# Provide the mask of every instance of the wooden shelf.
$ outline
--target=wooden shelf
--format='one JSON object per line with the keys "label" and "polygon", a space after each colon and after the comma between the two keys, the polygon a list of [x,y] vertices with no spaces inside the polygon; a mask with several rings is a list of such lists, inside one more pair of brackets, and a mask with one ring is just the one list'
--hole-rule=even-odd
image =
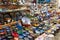
{"label": "wooden shelf", "polygon": [[11,25],[16,24],[16,20],[15,22],[7,23],[9,24],[0,25],[0,29],[1,29],[5,26],[7,26],[11,27]]}
{"label": "wooden shelf", "polygon": [[0,12],[15,12],[16,11],[27,10],[27,7],[26,6],[22,6],[22,5],[17,7],[15,4],[15,6],[11,5],[6,7],[7,6],[1,5],[0,6]]}

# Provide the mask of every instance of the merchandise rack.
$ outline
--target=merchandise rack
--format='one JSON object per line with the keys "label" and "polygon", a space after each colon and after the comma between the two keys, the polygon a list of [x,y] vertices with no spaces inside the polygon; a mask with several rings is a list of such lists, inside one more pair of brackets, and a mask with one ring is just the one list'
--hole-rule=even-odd
{"label": "merchandise rack", "polygon": [[[27,5],[10,5],[4,6],[6,5],[0,5],[0,13],[4,14],[5,13],[13,13],[22,11],[26,12],[24,11],[29,10]],[[6,23],[0,26],[8,26],[11,25],[16,24],[16,21],[12,22],[7,24]],[[10,8],[9,9],[9,7],[10,7]],[[14,9],[14,7],[15,7],[15,8]],[[1,30],[1,27],[0,28]]]}
{"label": "merchandise rack", "polygon": [[[5,5],[0,5],[0,7],[1,9],[0,9],[0,13],[4,14],[3,13],[15,13],[15,12],[24,11],[25,12],[25,10],[30,10],[30,9],[28,9],[28,5],[7,5],[5,6]],[[16,22],[18,22],[18,21],[12,21],[8,23],[4,23],[3,25],[0,25],[0,29],[2,29],[5,26],[11,27],[11,25],[16,24]],[[37,37],[36,38],[38,37],[38,35],[36,35]],[[41,34],[42,35],[43,33]],[[30,7],[30,6],[29,6]],[[40,35],[39,36],[40,36]]]}

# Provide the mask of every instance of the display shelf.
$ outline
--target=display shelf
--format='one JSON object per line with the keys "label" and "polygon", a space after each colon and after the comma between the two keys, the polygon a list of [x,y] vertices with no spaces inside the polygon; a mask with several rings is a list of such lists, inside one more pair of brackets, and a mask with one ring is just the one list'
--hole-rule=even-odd
{"label": "display shelf", "polygon": [[3,29],[4,26],[10,26],[17,23],[15,22],[17,21],[9,23],[8,24],[0,25],[0,29]]}
{"label": "display shelf", "polygon": [[[53,30],[53,32],[57,30],[56,26],[55,28],[53,27],[55,24],[51,22],[55,22],[56,21],[56,19],[54,20],[54,18],[55,16],[51,17],[52,19],[50,19],[50,17],[51,15],[49,15],[49,12],[51,13],[55,7],[53,9],[52,8],[50,8],[50,6],[49,7],[46,7],[48,5],[44,6],[44,4],[43,5],[37,5],[36,6],[32,4],[30,6],[29,3],[28,4],[24,4],[24,5],[14,5],[12,4],[12,5],[0,5],[0,13],[1,13],[1,15],[4,15],[1,17],[1,20],[0,20],[0,31],[2,29],[2,30],[8,28],[8,27],[11,29],[8,29],[6,31],[8,30],[9,31],[10,30],[12,33],[10,33],[11,34],[13,33],[14,35],[11,36],[17,37],[19,40],[22,35],[23,38],[21,39],[26,40],[24,38],[27,37],[29,40],[35,39],[35,38],[38,38],[36,39],[37,40],[37,39],[40,40],[40,39],[42,40],[44,38],[48,36],[48,34],[50,34],[51,33],[52,34],[52,32],[51,32]],[[33,10],[34,11],[33,16],[32,13],[30,13],[31,12],[31,10]],[[17,35],[19,35],[19,37],[15,36],[16,35],[15,32],[17,33]],[[46,14],[44,14],[46,9],[46,10],[47,13]],[[31,8],[29,9],[29,7],[32,7],[32,9]],[[41,11],[41,7],[42,7],[42,11]],[[28,37],[31,36],[32,38]],[[47,8],[49,8],[49,9],[47,10]],[[34,8],[35,10],[33,10]],[[48,15],[46,15],[48,13]],[[2,23],[1,21],[3,21]],[[39,6],[39,9],[38,6]],[[9,35],[8,35],[9,38]],[[35,11],[36,10],[36,12]],[[9,12],[7,13],[7,12]],[[42,12],[44,12],[42,13]],[[4,17],[2,18],[2,17]],[[53,24],[51,25],[51,24]],[[22,34],[20,35],[20,34]],[[40,11],[41,11],[41,12]],[[48,12],[47,11],[48,11]],[[40,15],[41,14],[41,15]],[[3,19],[3,20],[2,20]],[[58,20],[58,19],[57,19]],[[26,32],[27,32],[27,33]],[[25,33],[26,33],[26,34]],[[54,33],[53,33],[54,34]],[[5,35],[4,35],[5,36]],[[42,39],[41,39],[42,38]],[[17,40],[17,39],[16,40]]]}
{"label": "display shelf", "polygon": [[12,5],[8,6],[0,5],[0,12],[15,12],[16,11],[27,10],[27,7],[25,6],[19,5],[21,6]]}
{"label": "display shelf", "polygon": [[17,9],[15,9],[9,10],[3,10],[5,11],[1,10],[0,12],[14,12],[24,10],[28,9],[26,8],[23,9],[21,8]]}

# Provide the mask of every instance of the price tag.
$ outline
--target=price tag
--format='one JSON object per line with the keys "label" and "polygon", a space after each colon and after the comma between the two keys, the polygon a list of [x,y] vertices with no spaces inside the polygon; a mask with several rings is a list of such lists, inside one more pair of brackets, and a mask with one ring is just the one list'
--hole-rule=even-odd
{"label": "price tag", "polygon": [[0,12],[2,12],[2,9],[0,9]]}
{"label": "price tag", "polygon": [[12,20],[7,20],[9,22]]}

